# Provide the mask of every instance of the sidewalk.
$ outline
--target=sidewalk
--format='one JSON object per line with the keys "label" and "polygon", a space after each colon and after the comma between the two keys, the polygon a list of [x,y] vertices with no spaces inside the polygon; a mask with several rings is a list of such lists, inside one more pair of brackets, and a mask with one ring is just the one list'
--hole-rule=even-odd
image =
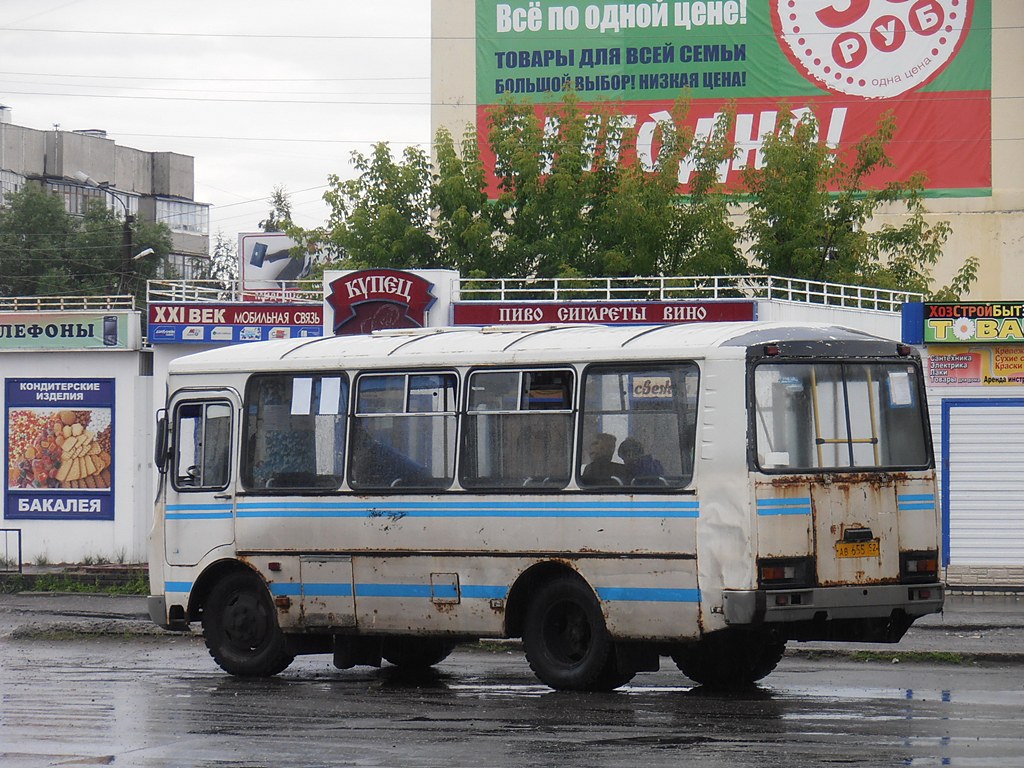
{"label": "sidewalk", "polygon": [[[919,620],[898,644],[789,642],[787,653],[794,654],[848,655],[860,652],[879,654],[896,659],[902,654],[933,653],[948,654],[961,660],[993,661],[1024,663],[1024,595],[968,595],[952,594],[947,596],[944,613],[926,616]],[[88,634],[149,635],[180,635],[163,631],[149,620],[146,597],[126,596],[24,592],[16,594],[0,594],[0,639],[55,631]],[[193,632],[199,632],[199,625],[193,625]]]}

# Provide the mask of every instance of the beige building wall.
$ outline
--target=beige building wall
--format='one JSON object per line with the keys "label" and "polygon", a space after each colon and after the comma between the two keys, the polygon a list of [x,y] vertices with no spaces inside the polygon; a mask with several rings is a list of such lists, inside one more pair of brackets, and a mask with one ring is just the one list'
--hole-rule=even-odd
{"label": "beige building wall", "polygon": [[[934,198],[926,201],[935,218],[949,220],[953,230],[943,258],[934,270],[936,288],[946,284],[968,256],[977,256],[981,262],[978,278],[969,298],[976,300],[1024,300],[1024,0],[992,0],[992,51],[992,196],[972,198]],[[459,139],[467,125],[475,123],[475,3],[471,0],[432,0],[432,133],[445,126]],[[895,218],[882,216],[878,223],[898,223]]]}

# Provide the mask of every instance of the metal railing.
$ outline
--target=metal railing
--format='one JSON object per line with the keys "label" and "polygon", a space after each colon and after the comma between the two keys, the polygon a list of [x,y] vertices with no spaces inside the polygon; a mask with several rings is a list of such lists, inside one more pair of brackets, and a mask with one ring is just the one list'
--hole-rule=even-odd
{"label": "metal railing", "polygon": [[651,301],[713,299],[765,299],[898,313],[905,302],[921,302],[925,296],[920,293],[763,275],[734,276],[628,277],[594,278],[508,279],[497,278],[479,279],[464,278],[460,280],[460,302],[512,301],[558,301],[579,300],[602,301]]}
{"label": "metal railing", "polygon": [[112,295],[110,296],[36,296],[14,297],[0,297],[0,311],[52,311],[87,310],[135,310],[135,298],[131,295]]}
{"label": "metal railing", "polygon": [[[533,279],[529,278],[459,278],[459,294],[461,302],[518,301],[651,301],[729,299],[757,299],[796,302],[874,311],[899,312],[903,303],[924,301],[922,293],[766,275],[720,275],[714,276],[568,278]],[[147,289],[147,302],[155,303],[252,303],[321,304],[323,300],[322,283],[314,280],[290,282],[275,290],[244,290],[240,281],[200,280],[150,280]]]}
{"label": "metal railing", "polygon": [[[0,573],[22,573],[23,566],[22,561],[22,542],[20,529],[0,529],[0,540],[2,540],[2,547],[0,547]],[[12,546],[12,538],[16,543]]]}
{"label": "metal railing", "polygon": [[291,281],[276,289],[245,290],[240,280],[150,280],[147,284],[147,303],[244,303],[323,304],[323,290],[321,281],[313,280]]}

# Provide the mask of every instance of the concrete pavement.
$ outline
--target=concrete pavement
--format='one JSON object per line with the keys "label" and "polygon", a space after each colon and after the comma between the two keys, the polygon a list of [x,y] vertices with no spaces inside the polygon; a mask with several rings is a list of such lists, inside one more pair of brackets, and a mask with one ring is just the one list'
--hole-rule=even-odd
{"label": "concrete pavement", "polygon": [[[923,617],[915,624],[899,644],[789,643],[787,654],[847,655],[862,652],[881,654],[895,659],[921,653],[950,655],[950,660],[985,660],[1024,663],[1024,595],[982,595],[948,594],[944,612]],[[0,638],[26,636],[52,632],[92,634],[155,635],[168,634],[151,623],[148,616],[145,596],[132,596],[25,592],[13,594],[0,594]],[[199,633],[199,625],[193,625],[193,633]]]}

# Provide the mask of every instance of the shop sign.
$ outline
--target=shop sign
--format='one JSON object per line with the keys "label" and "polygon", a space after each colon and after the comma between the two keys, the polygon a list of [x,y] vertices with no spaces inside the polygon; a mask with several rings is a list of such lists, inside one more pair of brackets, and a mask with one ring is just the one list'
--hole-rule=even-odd
{"label": "shop sign", "polygon": [[932,386],[1024,386],[1024,347],[991,345],[978,347],[943,346],[930,353],[927,359],[927,385]]}
{"label": "shop sign", "polygon": [[60,312],[33,312],[0,313],[0,351],[46,351],[123,350],[128,349],[129,340],[128,323],[132,313],[126,312],[111,312],[105,313],[74,311]]}
{"label": "shop sign", "polygon": [[586,324],[591,323],[614,325],[633,324],[676,324],[680,323],[753,320],[755,316],[755,303],[751,301],[715,301],[691,302],[463,302],[454,304],[454,325],[492,325],[550,323]]}
{"label": "shop sign", "polygon": [[279,339],[316,337],[323,336],[323,307],[316,305],[285,305],[261,303],[245,304],[187,304],[166,303],[149,305],[148,341],[153,344],[183,343],[230,344]]}
{"label": "shop sign", "polygon": [[924,319],[924,344],[944,343],[959,344],[983,343],[1000,344],[1024,342],[1024,302],[963,302],[959,303],[925,303],[923,307]]}
{"label": "shop sign", "polygon": [[434,284],[421,276],[405,271],[386,269],[374,269],[348,273],[328,283],[326,302],[333,310],[332,332],[336,335],[361,334],[383,329],[425,327],[427,320],[427,312],[435,301]]}
{"label": "shop sign", "polygon": [[5,465],[5,519],[114,520],[114,379],[6,379],[5,384],[5,435],[7,447]]}

